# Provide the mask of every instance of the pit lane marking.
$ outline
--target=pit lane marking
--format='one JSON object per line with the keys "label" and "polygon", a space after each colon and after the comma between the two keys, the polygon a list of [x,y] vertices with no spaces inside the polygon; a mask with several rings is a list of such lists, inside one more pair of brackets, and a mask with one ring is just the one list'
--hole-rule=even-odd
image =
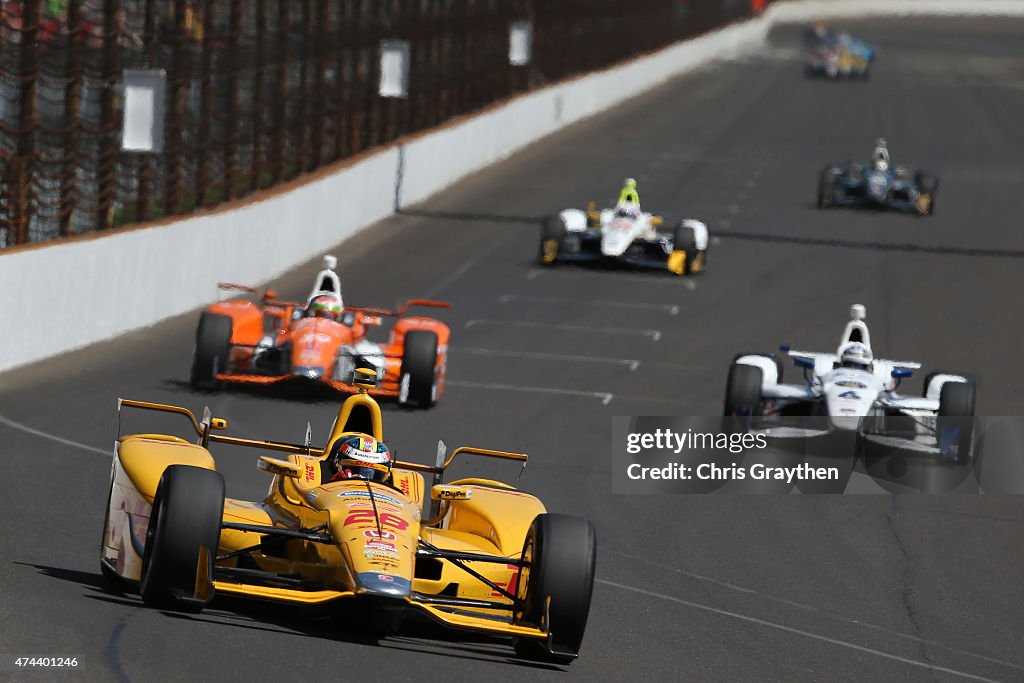
{"label": "pit lane marking", "polygon": [[47,433],[33,428],[2,416],[0,416],[0,423],[10,428],[58,443],[83,450],[112,457],[113,452]]}
{"label": "pit lane marking", "polygon": [[627,585],[595,577],[595,582],[609,586],[690,607],[699,610],[763,626],[861,652],[942,673],[987,683],[999,683],[996,680],[918,660],[911,659],[842,640],[787,626],[781,624],[694,602],[673,596]]}
{"label": "pit lane marking", "polygon": [[620,334],[649,337],[653,341],[658,341],[661,337],[661,330],[624,328],[616,327],[604,328],[585,326],[540,323],[521,321],[493,320],[489,319],[473,319],[466,322],[465,327],[467,329],[478,326],[498,325],[506,327],[517,327],[538,329],[572,331],[585,332],[595,334]]}
{"label": "pit lane marking", "polygon": [[634,371],[640,366],[640,361],[632,359],[620,359],[601,357],[546,353],[542,352],[508,351],[474,347],[456,347],[448,346],[449,353],[453,352],[477,355],[562,361],[583,362],[602,363],[627,366],[630,371]]}
{"label": "pit lane marking", "polygon": [[680,310],[680,305],[600,300],[586,300],[551,297],[536,297],[505,294],[498,297],[498,302],[504,304],[512,301],[531,302],[558,305],[577,305],[614,307],[634,309],[643,309],[667,311],[670,316],[677,316]]}
{"label": "pit lane marking", "polygon": [[603,405],[608,405],[613,399],[613,393],[583,391],[577,390],[501,384],[497,383],[482,383],[467,381],[457,381],[447,380],[445,385],[463,388],[470,388],[492,390],[517,391],[533,393],[542,393],[562,395],[577,396],[600,399]]}

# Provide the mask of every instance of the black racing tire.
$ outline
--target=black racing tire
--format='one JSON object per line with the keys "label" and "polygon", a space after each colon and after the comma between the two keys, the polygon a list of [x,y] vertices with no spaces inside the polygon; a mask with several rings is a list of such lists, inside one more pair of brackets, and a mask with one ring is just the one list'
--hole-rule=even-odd
{"label": "black racing tire", "polygon": [[935,211],[935,205],[938,186],[938,178],[927,173],[919,172],[915,174],[915,184],[919,193],[919,197],[916,209],[918,214],[922,216],[933,215]]}
{"label": "black racing tire", "polygon": [[215,471],[187,465],[171,465],[166,468],[160,480],[154,499],[143,558],[140,586],[140,593],[145,604],[153,608],[192,612],[200,612],[206,603],[193,599],[201,547],[205,546],[211,558],[215,558],[218,550],[223,513],[225,491],[224,480],[221,474]]}
{"label": "black racing tire", "polygon": [[703,272],[706,262],[706,253],[698,248],[696,238],[696,232],[692,227],[686,226],[681,222],[673,231],[673,252],[681,251],[685,253],[685,258],[681,275],[693,275]]}
{"label": "black racing tire", "polygon": [[730,367],[727,383],[723,411],[723,416],[760,416],[762,412],[762,403],[761,390],[763,378],[763,372],[759,367],[743,364],[733,363]]}
{"label": "black racing tire", "polygon": [[413,330],[406,333],[400,375],[401,388],[399,399],[400,404],[423,408],[429,408],[435,401],[435,390],[438,337],[435,332],[427,330]]}
{"label": "black racing tire", "polygon": [[835,175],[830,167],[827,167],[820,172],[817,193],[816,204],[819,209],[823,209],[831,207],[834,203],[835,181]]}
{"label": "black racing tire", "polygon": [[214,391],[222,388],[223,382],[216,379],[216,374],[227,372],[233,331],[233,323],[230,317],[212,313],[204,312],[201,317],[197,328],[190,382],[193,389],[207,391]]}
{"label": "black racing tire", "polygon": [[747,353],[739,353],[734,356],[733,363],[743,356],[762,356],[773,360],[777,369],[777,382],[781,383],[783,381],[784,373],[784,364],[777,354],[770,352],[749,352]]}
{"label": "black racing tire", "polygon": [[542,265],[550,266],[556,263],[567,232],[564,222],[560,215],[552,215],[544,218],[541,228],[538,256],[538,262]]}
{"label": "black racing tire", "polygon": [[948,435],[955,438],[957,447],[957,460],[963,464],[969,456],[973,440],[975,419],[976,388],[972,379],[965,382],[947,382],[943,384],[940,393],[939,406],[936,423],[937,442],[941,445]]}
{"label": "black racing tire", "polygon": [[517,607],[514,617],[515,623],[540,627],[547,615],[553,653],[536,640],[521,638],[515,641],[517,655],[531,660],[567,664],[573,661],[581,646],[589,614],[596,568],[596,533],[590,521],[578,517],[546,513],[537,516],[532,523],[526,537],[521,558],[524,564],[520,569],[517,582]]}
{"label": "black racing tire", "polygon": [[964,376],[963,374],[956,371],[948,370],[933,370],[926,375],[923,382],[921,393],[922,397],[927,397],[928,388],[932,381],[936,376],[945,374],[948,375],[953,375]]}

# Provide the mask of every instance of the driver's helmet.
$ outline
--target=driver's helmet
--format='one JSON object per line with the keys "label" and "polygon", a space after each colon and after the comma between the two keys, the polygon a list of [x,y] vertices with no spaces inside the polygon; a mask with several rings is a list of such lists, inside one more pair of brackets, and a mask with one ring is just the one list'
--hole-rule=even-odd
{"label": "driver's helmet", "polygon": [[341,302],[337,297],[329,295],[320,295],[312,298],[307,306],[306,313],[307,317],[323,317],[337,322],[341,321],[343,309]]}
{"label": "driver's helmet", "polygon": [[621,218],[637,219],[640,215],[639,207],[634,202],[621,202],[616,209],[615,216]]}
{"label": "driver's helmet", "polygon": [[850,342],[843,347],[840,351],[840,363],[843,368],[862,370],[870,372],[872,370],[873,358],[872,352],[868,346],[861,342]]}
{"label": "driver's helmet", "polygon": [[887,171],[889,169],[890,161],[885,139],[879,139],[876,144],[872,160],[873,166],[876,171],[883,172]]}
{"label": "driver's helmet", "polygon": [[361,479],[383,483],[390,478],[393,459],[388,446],[371,436],[365,435],[353,435],[337,439],[328,458],[336,472],[332,480]]}

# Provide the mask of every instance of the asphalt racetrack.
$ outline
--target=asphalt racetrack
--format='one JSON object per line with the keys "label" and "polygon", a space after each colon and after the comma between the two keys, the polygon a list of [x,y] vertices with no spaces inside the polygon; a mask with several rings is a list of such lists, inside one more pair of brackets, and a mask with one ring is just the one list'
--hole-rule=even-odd
{"label": "asphalt racetrack", "polygon": [[[719,62],[550,138],[336,247],[347,303],[385,307],[410,297],[436,297],[453,303],[441,316],[453,325],[448,391],[435,409],[423,413],[385,407],[385,433],[401,458],[432,462],[437,440],[531,453],[522,485],[555,511],[589,517],[598,529],[598,568],[589,626],[579,659],[568,668],[517,661],[507,643],[419,624],[374,646],[329,621],[220,601],[198,617],[144,609],[137,596],[104,589],[97,557],[119,396],[212,409],[240,436],[300,440],[310,419],[315,441],[324,439],[338,405],[330,396],[301,400],[254,392],[195,395],[186,386],[197,312],[63,357],[0,375],[0,436],[5,470],[0,482],[0,680],[181,681],[241,680],[578,680],[865,681],[1024,680],[1024,505],[1014,496],[847,495],[843,496],[611,495],[610,437],[612,415],[718,415],[729,362],[737,351],[773,350],[781,341],[814,350],[834,349],[851,303],[866,304],[876,354],[975,373],[979,415],[1024,415],[1023,324],[1018,303],[1024,254],[1024,167],[1024,20],[915,18],[850,22],[849,29],[880,47],[871,81],[834,83],[803,78],[798,27],[776,29],[764,51],[739,61]],[[637,177],[644,209],[705,219],[713,237],[707,273],[691,279],[622,270],[535,266],[540,216],[589,201],[612,202],[626,176]],[[876,137],[886,137],[894,162],[933,170],[942,180],[933,218],[813,208],[817,172],[826,162],[868,158]],[[251,452],[222,451],[217,459],[231,496],[260,500],[269,482]],[[12,662],[19,655],[78,656],[76,671],[18,670]],[[273,283],[282,296],[304,297],[320,264],[316,259]],[[24,312],[8,312],[11,324],[44,324],[45,301],[26,301]],[[301,239],[302,225],[282,226],[281,239]]]}

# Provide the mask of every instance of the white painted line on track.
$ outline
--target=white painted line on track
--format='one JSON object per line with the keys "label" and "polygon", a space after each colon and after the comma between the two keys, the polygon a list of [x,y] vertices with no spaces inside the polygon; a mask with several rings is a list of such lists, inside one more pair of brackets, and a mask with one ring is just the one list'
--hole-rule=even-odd
{"label": "white painted line on track", "polygon": [[507,351],[473,347],[456,347],[448,346],[448,352],[465,353],[475,355],[494,356],[516,358],[524,358],[561,361],[601,363],[627,366],[631,371],[635,371],[640,365],[640,360],[560,354],[555,354],[540,352]]}
{"label": "white painted line on track", "polygon": [[643,282],[648,284],[678,287],[683,287],[680,276],[667,274],[667,271],[657,272],[656,269],[651,269],[645,274],[626,272],[617,272],[613,270],[602,270],[594,268],[570,267],[562,269],[547,268],[543,269],[533,269],[527,272],[526,276],[527,280],[534,280],[542,275],[570,275],[578,277],[583,274],[594,278],[607,276],[609,282],[626,281]]}
{"label": "white painted line on track", "polygon": [[627,585],[603,579],[597,578],[595,582],[617,588],[683,605],[700,610],[778,630],[861,652],[942,673],[988,683],[999,683],[992,679],[922,661],[911,659],[815,633],[798,629],[781,624],[694,602],[673,596]]}
{"label": "white painted line on track", "polygon": [[666,311],[670,315],[675,316],[680,312],[680,306],[671,304],[654,304],[650,303],[579,299],[548,297],[538,297],[503,294],[498,298],[498,302],[503,304],[512,301],[532,302],[559,305],[597,306],[656,310]]}
{"label": "white painted line on track", "polygon": [[535,393],[542,393],[588,397],[600,399],[603,405],[608,405],[613,397],[613,393],[601,392],[594,392],[551,388],[501,384],[497,383],[483,383],[447,380],[446,385],[455,387],[494,390],[517,391]]}
{"label": "white painted line on track", "polygon": [[477,253],[474,257],[467,261],[460,267],[448,275],[421,296],[423,298],[430,299],[436,296],[443,291],[449,286],[462,277],[472,268],[479,264],[483,259],[495,252],[513,237],[514,233],[509,232],[503,237],[495,240],[486,248]]}
{"label": "white painted line on track", "polygon": [[1010,668],[1024,671],[1024,665],[990,657],[946,645],[940,642],[915,636],[844,616],[816,606],[765,593],[701,574],[691,572],[641,556],[606,548],[603,552],[620,556],[636,562],[644,563],[671,573],[702,581],[748,595],[752,595],[764,600],[781,604],[822,615],[847,624],[878,631],[887,635],[944,649],[948,651]]}
{"label": "white painted line on track", "polygon": [[0,424],[4,425],[10,428],[61,444],[79,449],[112,457],[113,452],[64,438],[38,430],[23,424],[14,421],[0,415]]}
{"label": "white painted line on track", "polygon": [[661,336],[661,330],[623,328],[619,327],[612,327],[604,328],[585,326],[539,323],[520,321],[495,320],[487,319],[473,319],[466,322],[465,328],[470,328],[478,326],[499,326],[554,330],[588,332],[594,334],[620,334],[649,337],[653,341],[658,341]]}

